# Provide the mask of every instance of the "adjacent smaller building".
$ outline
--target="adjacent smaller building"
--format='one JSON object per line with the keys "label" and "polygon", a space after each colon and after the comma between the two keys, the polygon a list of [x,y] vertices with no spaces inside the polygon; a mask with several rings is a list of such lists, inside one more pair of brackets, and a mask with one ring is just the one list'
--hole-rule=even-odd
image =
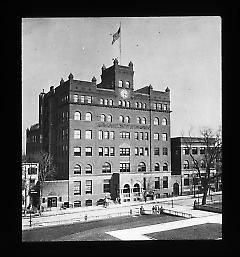
{"label": "adjacent smaller building", "polygon": [[[197,171],[195,167],[194,168],[194,163],[190,155],[190,151],[194,157],[200,164],[200,171],[202,176],[206,171],[206,165],[204,160],[204,156],[206,148],[206,144],[203,138],[195,137],[176,137],[171,139],[171,161],[172,173],[171,182],[173,190],[173,195],[185,195],[197,193],[201,191],[201,183],[198,177]],[[216,166],[213,162],[211,168],[210,176],[216,175]],[[210,184],[211,189],[215,191],[216,186],[213,180]],[[209,144],[214,146],[215,140],[214,141],[214,137]],[[191,141],[191,148],[190,146]]]}
{"label": "adjacent smaller building", "polygon": [[22,163],[22,207],[26,209],[28,206],[33,204],[34,206],[33,199],[34,201],[33,196],[35,192],[34,188],[38,180],[39,168],[39,163]]}

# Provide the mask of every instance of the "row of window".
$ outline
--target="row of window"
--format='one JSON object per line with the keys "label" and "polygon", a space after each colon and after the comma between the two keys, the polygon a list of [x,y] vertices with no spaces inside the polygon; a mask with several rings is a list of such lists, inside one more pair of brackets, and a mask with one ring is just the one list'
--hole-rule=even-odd
{"label": "row of window", "polygon": [[[191,147],[191,153],[194,155],[198,154],[198,147]],[[190,148],[186,147],[184,148],[183,149],[183,154],[185,155],[189,155],[190,153]],[[201,154],[205,154],[205,147],[200,147],[199,149],[199,153]]]}
{"label": "row of window", "polygon": [[[189,169],[190,167],[189,162],[188,160],[184,160],[183,165],[183,169]],[[199,164],[200,168],[206,168],[206,164],[204,160],[200,160],[200,163]],[[214,163],[213,161],[210,165],[210,168],[214,168]],[[192,162],[193,166],[193,168],[197,166],[196,165],[195,162]]]}
{"label": "row of window", "polygon": [[[120,163],[120,166],[119,171],[122,172],[130,172],[130,163],[128,162],[124,163]],[[111,173],[112,171],[111,164],[107,162],[105,162],[102,166],[102,173]],[[146,172],[146,165],[144,162],[140,162],[137,168],[138,172]],[[77,164],[74,168],[74,174],[77,175],[81,175],[82,171],[82,170],[81,166]],[[92,174],[92,165],[88,164],[87,164],[85,168],[85,174]],[[160,171],[160,165],[159,163],[155,163],[154,166],[154,171]],[[164,163],[162,167],[163,172],[164,171],[168,171],[168,164],[166,163]]]}
{"label": "row of window", "polygon": [[[80,103],[86,103],[90,104],[94,101],[93,100],[92,96],[83,95],[79,96],[78,94],[74,94],[73,97],[73,101],[74,103],[78,103],[80,100]],[[167,110],[168,108],[168,104],[157,103],[153,103],[152,105],[154,110]],[[111,99],[105,99],[101,98],[99,102],[101,106],[102,105],[109,106],[113,106],[113,100]],[[131,105],[130,101],[119,100],[118,102],[118,106],[130,108],[131,106]],[[142,109],[146,109],[148,104],[140,102],[135,102],[135,108]]]}
{"label": "row of window", "polygon": [[[80,97],[80,102],[83,103],[92,103],[92,96],[82,95]],[[73,102],[77,103],[79,100],[79,95],[78,94],[74,94],[73,97]]]}
{"label": "row of window", "polygon": [[[100,117],[100,121],[103,122],[112,122],[112,115],[108,114],[107,115],[103,114],[101,114]],[[130,117],[128,116],[125,117],[121,115],[119,117],[119,122],[122,123],[130,123]],[[138,124],[147,124],[147,119],[144,117],[137,117],[137,119],[136,119]],[[78,111],[77,110],[74,114],[74,120],[81,120],[81,113]],[[86,113],[85,118],[85,120],[90,121],[92,121],[92,117],[91,113]],[[154,125],[160,125],[160,119],[157,117],[155,117],[154,120]],[[163,118],[161,124],[164,126],[168,125],[167,124],[167,119],[165,118]]]}

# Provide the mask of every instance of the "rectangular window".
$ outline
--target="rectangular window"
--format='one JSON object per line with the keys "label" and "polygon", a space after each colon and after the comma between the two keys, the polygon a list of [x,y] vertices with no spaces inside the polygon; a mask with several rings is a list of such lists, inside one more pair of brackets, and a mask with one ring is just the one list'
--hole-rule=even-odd
{"label": "rectangular window", "polygon": [[185,175],[184,176],[184,186],[189,186],[189,174]]}
{"label": "rectangular window", "polygon": [[145,150],[144,155],[147,156],[149,155],[149,151],[148,147],[145,147]]}
{"label": "rectangular window", "polygon": [[84,104],[85,98],[84,96],[80,96],[80,100],[82,104],[83,102]]}
{"label": "rectangular window", "polygon": [[104,105],[108,105],[108,99],[104,99]]}
{"label": "rectangular window", "polygon": [[160,178],[159,177],[155,177],[155,189],[160,189]]}
{"label": "rectangular window", "polygon": [[162,133],[162,141],[167,141],[167,133]]}
{"label": "rectangular window", "polygon": [[74,147],[74,156],[81,156],[81,148],[79,147]]}
{"label": "rectangular window", "polygon": [[167,110],[167,104],[164,104],[163,106],[163,110]]}
{"label": "rectangular window", "polygon": [[88,156],[92,156],[92,147],[86,147],[85,150],[85,155]]}
{"label": "rectangular window", "polygon": [[200,154],[205,154],[205,148],[204,147],[200,147]]}
{"label": "rectangular window", "polygon": [[113,140],[115,138],[115,134],[114,131],[110,131],[110,140]]}
{"label": "rectangular window", "polygon": [[120,156],[130,156],[130,148],[120,148]]}
{"label": "rectangular window", "polygon": [[142,156],[144,155],[144,149],[145,148],[141,147],[139,149],[139,155]]}
{"label": "rectangular window", "polygon": [[168,188],[168,176],[163,176],[163,188]]}
{"label": "rectangular window", "polygon": [[104,154],[105,156],[109,156],[109,149],[110,148],[106,147],[104,149]]}
{"label": "rectangular window", "polygon": [[130,172],[130,163],[120,163],[120,172]]}
{"label": "rectangular window", "polygon": [[86,194],[92,194],[92,180],[86,180],[85,191]]}
{"label": "rectangular window", "polygon": [[86,200],[85,203],[86,206],[92,206],[92,200]]}
{"label": "rectangular window", "polygon": [[74,201],[74,207],[81,207],[81,201]]}
{"label": "rectangular window", "polygon": [[81,130],[75,129],[74,132],[74,139],[80,139],[81,137]]}
{"label": "rectangular window", "polygon": [[159,133],[154,133],[154,140],[159,140]]}
{"label": "rectangular window", "polygon": [[143,140],[143,132],[140,132],[139,135],[139,140]]}
{"label": "rectangular window", "polygon": [[138,140],[139,140],[139,136],[138,132],[135,132],[134,135],[135,139]]}
{"label": "rectangular window", "polygon": [[92,130],[86,130],[85,133],[85,138],[88,139],[92,139]]}
{"label": "rectangular window", "polygon": [[73,95],[73,100],[75,103],[78,102],[78,95],[76,94]]}
{"label": "rectangular window", "polygon": [[183,154],[185,155],[189,155],[189,148],[185,147],[183,149]]}
{"label": "rectangular window", "polygon": [[157,109],[160,110],[162,110],[162,104],[160,103],[157,104]]}
{"label": "rectangular window", "polygon": [[137,147],[135,147],[135,156],[138,156],[139,154],[139,148]]}
{"label": "rectangular window", "polygon": [[99,156],[103,156],[103,147],[99,147]]}
{"label": "rectangular window", "polygon": [[145,140],[148,140],[148,132],[145,132]]}
{"label": "rectangular window", "polygon": [[81,181],[74,181],[74,195],[81,195]]}
{"label": "rectangular window", "polygon": [[100,130],[98,134],[99,134],[99,140],[102,140],[103,138],[103,131]]}
{"label": "rectangular window", "polygon": [[110,147],[110,156],[115,156],[115,154],[114,147]]}
{"label": "rectangular window", "polygon": [[109,131],[104,131],[104,139],[109,139]]}
{"label": "rectangular window", "polygon": [[106,193],[110,193],[110,179],[104,179],[103,182],[103,192]]}
{"label": "rectangular window", "polygon": [[195,155],[197,154],[197,147],[192,147],[192,154]]}
{"label": "rectangular window", "polygon": [[130,132],[120,132],[120,138],[123,139],[130,139]]}
{"label": "rectangular window", "polygon": [[154,149],[154,155],[158,155],[159,157],[160,153],[160,149],[157,147],[155,148]]}
{"label": "rectangular window", "polygon": [[163,155],[168,155],[168,148],[164,147],[163,150]]}
{"label": "rectangular window", "polygon": [[87,103],[92,103],[92,97],[91,96],[87,96]]}

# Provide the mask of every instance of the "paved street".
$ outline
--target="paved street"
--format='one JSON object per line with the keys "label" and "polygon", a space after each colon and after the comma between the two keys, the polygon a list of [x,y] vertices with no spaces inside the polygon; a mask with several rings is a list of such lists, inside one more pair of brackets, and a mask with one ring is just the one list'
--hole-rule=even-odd
{"label": "paved street", "polygon": [[[209,217],[217,214],[214,213],[196,210],[193,210],[193,204],[194,198],[191,196],[182,196],[182,197],[162,199],[157,199],[158,202],[151,201],[146,203],[129,203],[118,205],[113,205],[106,208],[99,206],[85,207],[66,210],[64,215],[59,211],[45,213],[40,217],[33,218],[33,225],[30,229],[29,222],[29,217],[24,217],[23,222],[22,241],[63,240],[114,240],[111,234],[106,234],[106,232],[117,230],[132,228],[136,227],[175,221],[184,218],[165,215],[160,217],[159,215],[149,215],[139,216],[139,209],[141,205],[150,213],[153,205],[161,206],[165,209],[183,212],[190,214],[194,217],[199,218]],[[222,195],[216,194],[211,199],[215,201],[219,201]],[[88,222],[85,221],[85,214],[88,214]],[[130,210],[132,210],[132,215],[130,215]],[[123,216],[122,218],[119,214]],[[104,217],[100,215],[105,215]]]}

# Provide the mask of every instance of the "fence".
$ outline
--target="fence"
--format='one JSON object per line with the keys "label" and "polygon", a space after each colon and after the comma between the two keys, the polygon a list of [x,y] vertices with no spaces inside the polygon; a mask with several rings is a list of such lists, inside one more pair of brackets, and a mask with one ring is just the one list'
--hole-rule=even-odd
{"label": "fence", "polygon": [[[120,212],[108,213],[110,214],[93,215],[81,214],[81,216],[79,217],[64,219],[55,220],[49,221],[42,221],[40,222],[34,221],[34,219],[31,220],[31,227],[36,227],[53,225],[57,225],[73,223],[80,222],[86,222],[90,221],[99,220],[116,217],[140,215],[140,213],[139,209],[131,209],[128,211]],[[28,225],[24,225],[23,228],[25,227],[25,228],[30,226],[30,221]]]}

